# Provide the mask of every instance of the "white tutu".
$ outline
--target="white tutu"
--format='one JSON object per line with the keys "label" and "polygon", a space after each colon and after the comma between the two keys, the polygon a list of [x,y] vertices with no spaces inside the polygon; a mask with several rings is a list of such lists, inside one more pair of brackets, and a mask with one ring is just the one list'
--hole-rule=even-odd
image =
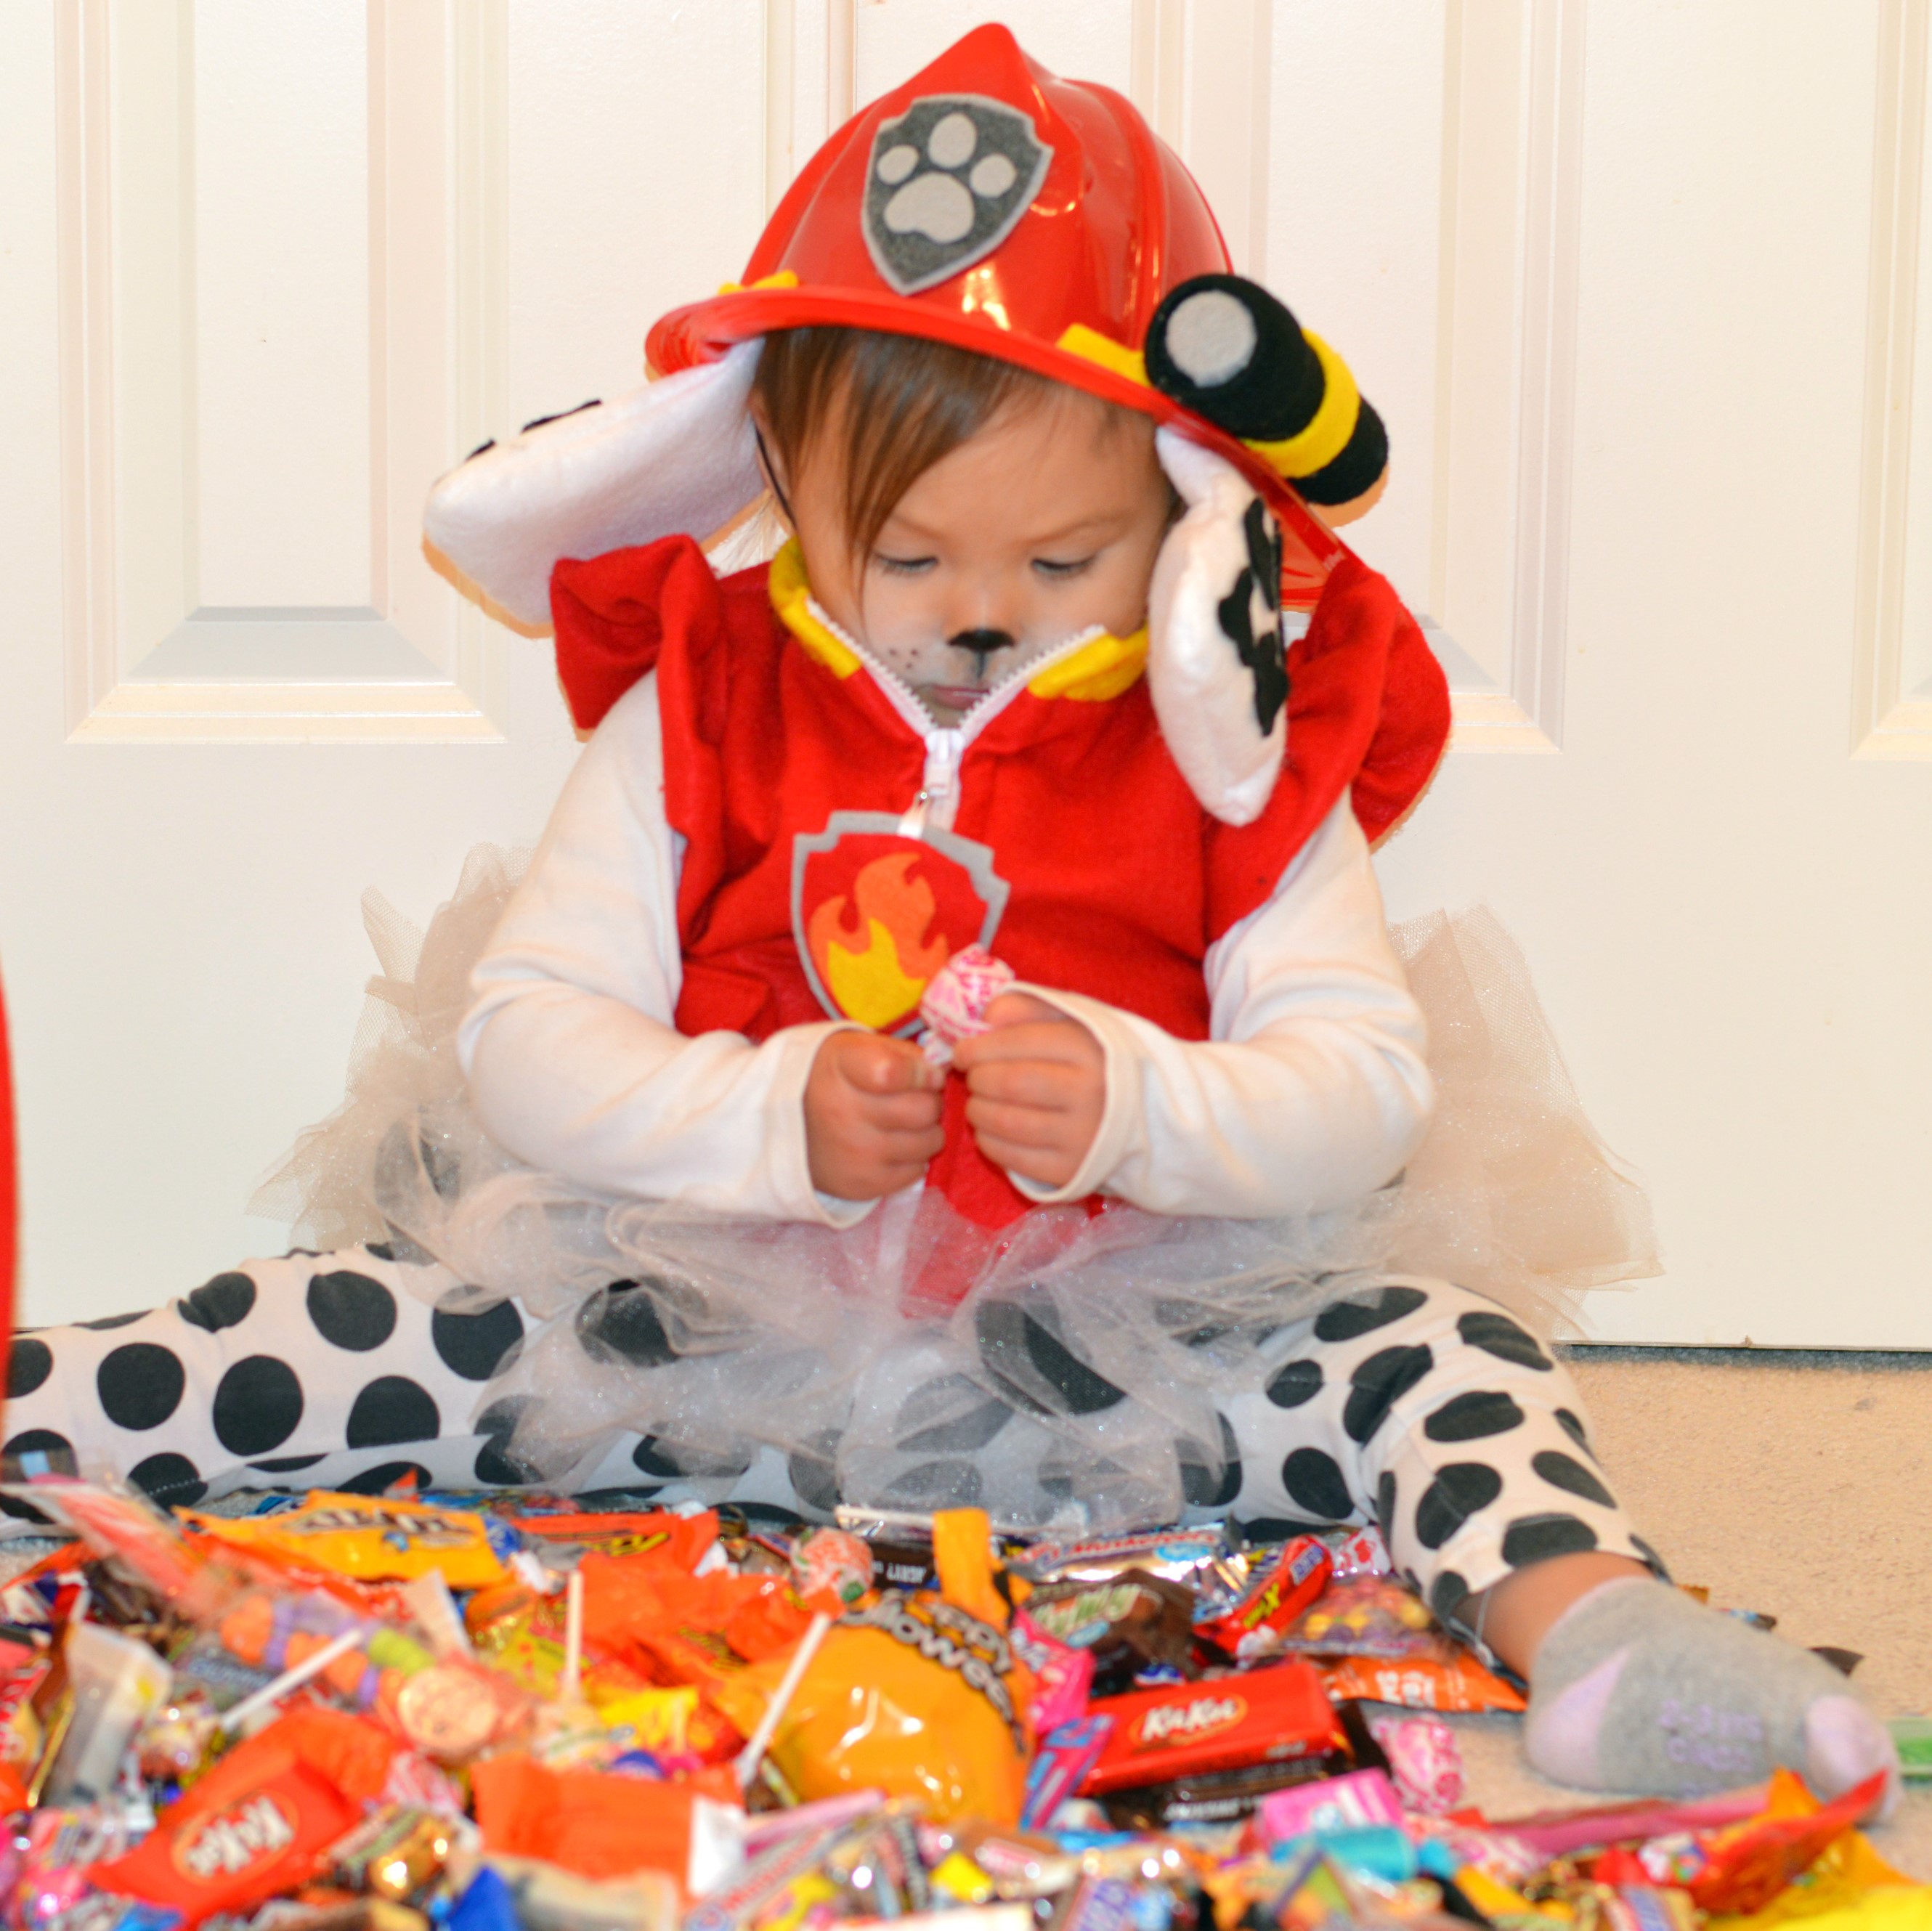
{"label": "white tutu", "polygon": [[[344,1105],[302,1136],[250,1210],[290,1223],[296,1242],[321,1250],[384,1241],[402,1258],[436,1259],[461,1279],[474,1309],[512,1296],[538,1324],[477,1405],[518,1419],[510,1453],[536,1477],[560,1477],[627,1428],[672,1445],[682,1473],[724,1481],[761,1445],[786,1452],[800,1493],[902,1507],[946,1506],[968,1467],[977,1501],[1014,1524],[1078,1518],[1096,1528],[1169,1521],[1216,1483],[1229,1450],[1214,1400],[1274,1334],[1369,1276],[1391,1272],[1444,1277],[1498,1300],[1540,1333],[1580,1327],[1581,1294],[1658,1271],[1646,1200],[1585,1118],[1517,952],[1487,910],[1412,920],[1392,934],[1428,1021],[1439,1107],[1429,1137],[1400,1180],[1348,1210],[1265,1222],[1154,1216],[1130,1207],[1041,1209],[996,1234],[964,1220],[937,1194],[896,1196],[853,1229],[729,1219],[592,1192],[523,1165],[490,1142],[471,1113],[454,1048],[471,971],[527,860],[487,846],[470,853],[456,893],[420,935],[376,893],[364,897],[364,921],[381,964],[353,1047]],[[907,1293],[940,1255],[964,1297],[941,1308]]]}

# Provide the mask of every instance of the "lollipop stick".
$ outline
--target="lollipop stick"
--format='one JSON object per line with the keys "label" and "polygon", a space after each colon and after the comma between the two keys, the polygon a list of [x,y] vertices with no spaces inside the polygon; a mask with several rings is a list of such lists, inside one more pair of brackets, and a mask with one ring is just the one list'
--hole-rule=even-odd
{"label": "lollipop stick", "polygon": [[584,1579],[580,1568],[570,1571],[566,1584],[565,1651],[560,1691],[563,1701],[572,1705],[581,1702],[581,1656],[584,1606]]}
{"label": "lollipop stick", "polygon": [[823,1612],[815,1614],[756,1729],[737,1761],[736,1768],[740,1788],[747,1789],[802,1676],[831,1627],[832,1618]]}
{"label": "lollipop stick", "polygon": [[237,1734],[250,1718],[260,1711],[273,1705],[324,1670],[363,1641],[365,1633],[359,1626],[350,1626],[301,1663],[288,1670],[230,1708],[221,1718],[221,1728],[230,1735]]}

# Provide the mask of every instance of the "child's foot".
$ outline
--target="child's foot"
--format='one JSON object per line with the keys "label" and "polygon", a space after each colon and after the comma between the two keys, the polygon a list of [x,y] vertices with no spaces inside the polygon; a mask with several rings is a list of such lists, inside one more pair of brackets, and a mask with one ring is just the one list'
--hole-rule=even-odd
{"label": "child's foot", "polygon": [[1818,1657],[1736,1619],[1710,1611],[1666,1584],[1635,1577],[1603,1582],[1577,1600],[1550,1628],[1536,1651],[1523,1749],[1532,1766],[1555,1781],[1591,1789],[1684,1795],[1750,1785],[1781,1765],[1796,1771],[1821,1799],[1838,1795],[1884,1768],[1893,1774],[1886,1807],[1897,1800],[1897,1759],[1889,1735],[1834,1670]]}

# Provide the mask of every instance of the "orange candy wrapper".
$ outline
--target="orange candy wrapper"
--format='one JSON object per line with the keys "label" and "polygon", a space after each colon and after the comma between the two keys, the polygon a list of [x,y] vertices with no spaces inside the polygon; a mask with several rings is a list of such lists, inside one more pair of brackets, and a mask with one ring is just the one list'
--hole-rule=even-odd
{"label": "orange candy wrapper", "polygon": [[511,1752],[484,1759],[471,1771],[476,1817],[487,1851],[546,1860],[582,1876],[599,1879],[623,1877],[646,1869],[663,1872],[686,1890],[691,1882],[694,1834],[708,1827],[701,1804],[718,1805],[736,1814],[740,1807],[736,1785],[729,1770],[716,1768],[671,1783],[587,1770],[551,1770],[522,1753]]}
{"label": "orange candy wrapper", "polygon": [[1489,1711],[1521,1712],[1527,1707],[1523,1696],[1471,1655],[1444,1642],[1436,1651],[1400,1659],[1348,1656],[1323,1668],[1322,1676],[1329,1696],[1337,1702],[1358,1699],[1442,1713],[1460,1714]]}
{"label": "orange candy wrapper", "polygon": [[482,1518],[473,1513],[448,1510],[416,1503],[318,1491],[300,1508],[275,1516],[234,1519],[183,1511],[184,1518],[207,1536],[231,1546],[279,1552],[310,1567],[359,1580],[410,1580],[427,1573],[439,1572],[452,1589],[481,1588],[503,1582],[506,1572],[490,1547]]}

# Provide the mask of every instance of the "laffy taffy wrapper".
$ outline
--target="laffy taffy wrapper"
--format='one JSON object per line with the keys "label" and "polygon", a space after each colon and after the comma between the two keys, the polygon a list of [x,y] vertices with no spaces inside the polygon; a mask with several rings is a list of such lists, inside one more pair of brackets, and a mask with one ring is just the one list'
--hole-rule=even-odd
{"label": "laffy taffy wrapper", "polygon": [[982,946],[973,946],[952,954],[927,987],[920,1002],[919,1015],[928,1030],[920,1042],[928,1057],[938,1065],[950,1065],[957,1045],[989,1030],[986,1015],[992,1000],[1016,982],[1013,970]]}

